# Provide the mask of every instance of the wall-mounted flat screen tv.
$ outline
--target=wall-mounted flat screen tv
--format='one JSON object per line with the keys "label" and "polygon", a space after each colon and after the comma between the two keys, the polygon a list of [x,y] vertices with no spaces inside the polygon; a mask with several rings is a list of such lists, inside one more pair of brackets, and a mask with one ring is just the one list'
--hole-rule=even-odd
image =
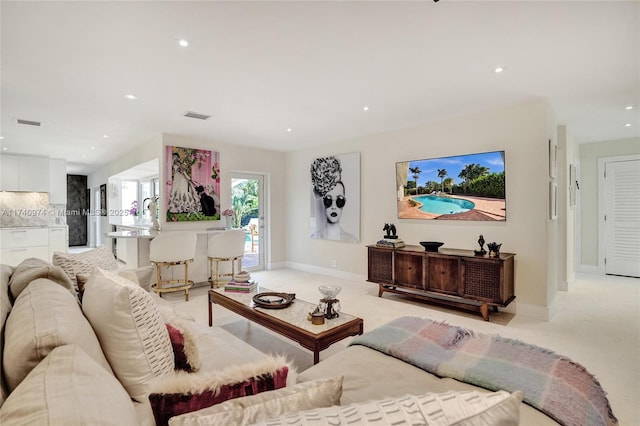
{"label": "wall-mounted flat screen tv", "polygon": [[495,151],[482,153],[407,161],[396,163],[397,210],[399,219],[452,220],[483,221],[506,221],[505,160],[505,151]]}

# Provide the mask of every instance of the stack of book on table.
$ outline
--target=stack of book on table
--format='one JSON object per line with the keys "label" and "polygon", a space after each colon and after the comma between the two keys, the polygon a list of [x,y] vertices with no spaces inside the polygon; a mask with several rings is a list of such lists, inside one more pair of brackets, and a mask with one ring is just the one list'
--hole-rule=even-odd
{"label": "stack of book on table", "polygon": [[255,280],[243,281],[241,282],[232,280],[225,285],[224,290],[228,292],[248,293],[256,291],[257,286],[257,282],[253,281]]}
{"label": "stack of book on table", "polygon": [[378,241],[375,245],[379,247],[398,248],[405,247],[405,243],[402,239],[398,238],[393,239],[389,238],[382,238],[384,239]]}

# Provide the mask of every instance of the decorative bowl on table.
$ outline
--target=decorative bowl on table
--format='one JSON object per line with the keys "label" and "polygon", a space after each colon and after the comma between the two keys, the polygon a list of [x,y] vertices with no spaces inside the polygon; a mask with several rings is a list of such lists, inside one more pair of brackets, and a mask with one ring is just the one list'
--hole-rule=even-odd
{"label": "decorative bowl on table", "polygon": [[250,280],[250,276],[249,272],[245,271],[243,271],[236,273],[233,277],[234,281],[239,282],[247,282]]}
{"label": "decorative bowl on table", "polygon": [[342,287],[338,286],[327,285],[323,285],[318,287],[318,289],[325,299],[335,299],[335,298],[340,292]]}
{"label": "decorative bowl on table", "polygon": [[439,248],[440,247],[445,244],[443,242],[429,241],[421,241],[420,243],[425,249],[425,251],[430,252],[437,252]]}

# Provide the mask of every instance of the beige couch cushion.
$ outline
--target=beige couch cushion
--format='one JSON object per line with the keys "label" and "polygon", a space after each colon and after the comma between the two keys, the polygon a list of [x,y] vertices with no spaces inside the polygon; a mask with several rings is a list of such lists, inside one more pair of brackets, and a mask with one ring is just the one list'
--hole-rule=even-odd
{"label": "beige couch cushion", "polygon": [[104,352],[116,375],[133,399],[140,402],[147,398],[149,384],[153,379],[171,373],[174,367],[173,351],[166,326],[150,294],[134,283],[121,277],[115,273],[96,268],[87,282],[83,298],[82,309],[95,331]]}
{"label": "beige couch cushion", "polygon": [[331,406],[339,404],[342,391],[342,376],[337,376],[332,378],[320,379],[254,395],[234,399],[194,412],[173,417],[169,421],[169,425],[174,426],[218,425],[247,425],[273,417],[298,411]]}
{"label": "beige couch cushion", "polygon": [[[342,404],[346,404],[391,396],[399,396],[407,393],[420,394],[426,391],[440,393],[452,390],[474,390],[485,391],[484,389],[448,378],[441,379],[436,376],[402,361],[363,346],[355,345],[337,353],[299,374],[297,382],[303,382],[333,375],[339,374],[344,376]],[[541,412],[526,404],[522,404],[520,411],[521,415],[521,425],[544,426],[557,425],[557,423]],[[379,385],[384,382],[384,386]]]}
{"label": "beige couch cushion", "polygon": [[6,322],[3,366],[8,388],[12,391],[42,359],[56,347],[67,344],[77,344],[92,358],[107,371],[112,372],[109,364],[105,358],[95,333],[89,323],[83,315],[77,300],[68,290],[47,279],[40,278],[32,282],[18,297]]}
{"label": "beige couch cushion", "polygon": [[[5,323],[12,306],[9,296],[8,282],[14,269],[12,266],[2,264],[0,267],[0,342],[4,342],[4,335]],[[8,394],[8,389],[4,378],[4,374],[0,374],[0,406],[2,405]],[[2,364],[3,352],[3,348],[0,348],[0,367]]]}
{"label": "beige couch cushion", "polygon": [[77,294],[72,282],[62,269],[51,264],[41,259],[35,258],[28,258],[18,264],[13,272],[9,281],[9,288],[14,301],[15,301],[22,291],[33,281],[38,278],[46,278],[56,283],[69,290],[75,297]]}
{"label": "beige couch cushion", "polygon": [[405,395],[351,404],[346,406],[338,406],[301,411],[257,423],[270,426],[283,425],[352,424],[450,426],[519,426],[519,409],[522,399],[522,392],[509,393],[502,391],[491,393],[481,393],[477,391],[467,391],[459,392],[451,391],[440,394]]}
{"label": "beige couch cushion", "polygon": [[64,345],[54,349],[38,364],[12,393],[0,409],[0,424],[5,425],[134,425],[138,423],[137,415],[128,394],[114,376],[100,366],[77,345]]}

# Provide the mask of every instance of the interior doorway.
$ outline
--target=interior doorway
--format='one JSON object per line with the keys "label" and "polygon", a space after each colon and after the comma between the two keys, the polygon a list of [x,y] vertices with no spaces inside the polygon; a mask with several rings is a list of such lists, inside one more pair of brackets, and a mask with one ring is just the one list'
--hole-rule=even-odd
{"label": "interior doorway", "polygon": [[235,214],[234,221],[234,228],[244,229],[246,233],[245,254],[243,258],[243,270],[252,271],[265,269],[265,252],[267,245],[267,238],[268,230],[266,226],[265,213],[266,209],[265,200],[265,180],[264,175],[259,174],[231,172],[231,204]]}
{"label": "interior doorway", "polygon": [[640,156],[626,156],[620,157],[604,158],[600,160],[601,178],[603,197],[601,201],[601,217],[602,241],[604,241],[604,251],[603,255],[606,274],[640,277]]}

